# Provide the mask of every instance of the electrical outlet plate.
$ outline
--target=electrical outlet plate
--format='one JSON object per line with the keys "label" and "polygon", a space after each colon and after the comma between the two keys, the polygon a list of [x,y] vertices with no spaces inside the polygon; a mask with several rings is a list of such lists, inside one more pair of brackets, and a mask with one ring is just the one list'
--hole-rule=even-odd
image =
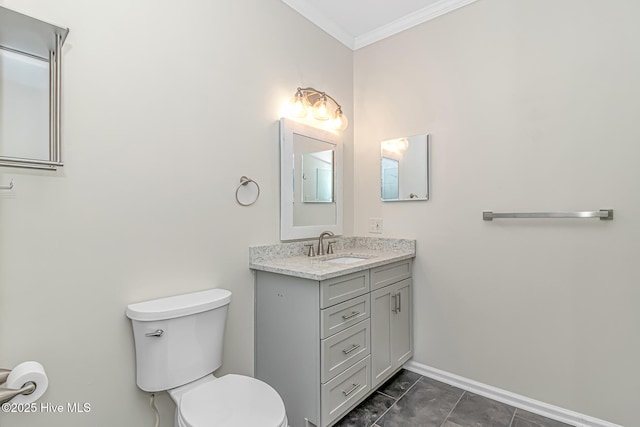
{"label": "electrical outlet plate", "polygon": [[369,233],[381,234],[383,230],[383,222],[382,218],[370,218],[369,223]]}

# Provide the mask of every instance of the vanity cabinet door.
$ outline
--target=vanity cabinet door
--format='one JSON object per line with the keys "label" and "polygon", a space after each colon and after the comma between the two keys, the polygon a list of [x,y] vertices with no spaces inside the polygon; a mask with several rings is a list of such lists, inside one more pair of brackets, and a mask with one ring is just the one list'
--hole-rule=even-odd
{"label": "vanity cabinet door", "polygon": [[411,299],[411,279],[407,279],[371,292],[371,353],[372,387],[377,387],[413,355]]}
{"label": "vanity cabinet door", "polygon": [[392,309],[392,328],[391,332],[392,342],[391,350],[394,363],[394,367],[399,367],[407,361],[413,354],[412,313],[411,289],[412,279],[406,279],[392,286],[393,287],[392,294],[396,295],[397,308],[395,312]]}
{"label": "vanity cabinet door", "polygon": [[391,308],[393,303],[392,292],[392,286],[388,286],[371,292],[371,359],[372,387],[375,388],[393,372],[393,360],[391,350],[391,332],[392,315]]}

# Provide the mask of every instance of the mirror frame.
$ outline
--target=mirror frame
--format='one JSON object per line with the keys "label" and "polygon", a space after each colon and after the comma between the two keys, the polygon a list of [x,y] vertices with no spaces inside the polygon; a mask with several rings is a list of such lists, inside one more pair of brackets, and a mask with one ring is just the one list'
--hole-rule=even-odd
{"label": "mirror frame", "polygon": [[48,148],[49,155],[47,159],[35,159],[16,157],[5,155],[0,156],[0,166],[5,166],[38,169],[55,170],[63,165],[62,158],[62,139],[61,122],[62,106],[61,102],[62,94],[62,48],[70,29],[56,26],[21,13],[0,6],[0,26],[3,30],[0,34],[0,49],[48,63],[49,73],[49,116],[47,125],[49,130],[48,147],[44,147],[46,141],[42,141],[43,148]]}
{"label": "mirror frame", "polygon": [[[312,127],[287,118],[280,118],[280,237],[282,241],[317,237],[324,231],[330,231],[337,235],[341,235],[343,231],[343,162],[342,158],[343,148],[342,142],[339,136],[331,132]],[[323,224],[308,226],[294,226],[293,210],[294,196],[291,186],[292,173],[294,162],[294,147],[293,140],[295,134],[327,142],[335,146],[334,159],[334,197],[336,205],[336,224]]]}

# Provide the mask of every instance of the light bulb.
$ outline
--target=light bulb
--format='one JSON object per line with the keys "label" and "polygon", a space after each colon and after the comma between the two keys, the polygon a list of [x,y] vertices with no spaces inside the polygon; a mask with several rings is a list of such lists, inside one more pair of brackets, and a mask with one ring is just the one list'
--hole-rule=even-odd
{"label": "light bulb", "polygon": [[327,105],[327,97],[323,94],[313,105],[313,109],[312,109],[314,117],[319,120],[327,120],[331,118],[331,114]]}
{"label": "light bulb", "polygon": [[408,140],[405,138],[400,138],[397,143],[398,151],[403,152],[407,150],[408,148]]}
{"label": "light bulb", "polygon": [[305,118],[308,114],[309,103],[307,99],[299,89],[290,102],[290,115],[299,118]]}
{"label": "light bulb", "polygon": [[342,112],[341,108],[338,108],[334,114],[333,118],[332,119],[332,127],[337,130],[343,131],[347,128],[348,124],[348,120],[346,116]]}

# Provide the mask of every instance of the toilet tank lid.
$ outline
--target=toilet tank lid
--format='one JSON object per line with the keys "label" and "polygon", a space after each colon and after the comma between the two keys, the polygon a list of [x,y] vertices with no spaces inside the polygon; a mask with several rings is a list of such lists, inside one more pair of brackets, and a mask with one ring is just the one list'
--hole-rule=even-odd
{"label": "toilet tank lid", "polygon": [[140,321],[153,321],[170,319],[195,314],[214,309],[229,304],[231,297],[231,292],[224,289],[217,288],[197,292],[163,298],[137,303],[131,304],[127,306],[126,314],[129,319]]}

